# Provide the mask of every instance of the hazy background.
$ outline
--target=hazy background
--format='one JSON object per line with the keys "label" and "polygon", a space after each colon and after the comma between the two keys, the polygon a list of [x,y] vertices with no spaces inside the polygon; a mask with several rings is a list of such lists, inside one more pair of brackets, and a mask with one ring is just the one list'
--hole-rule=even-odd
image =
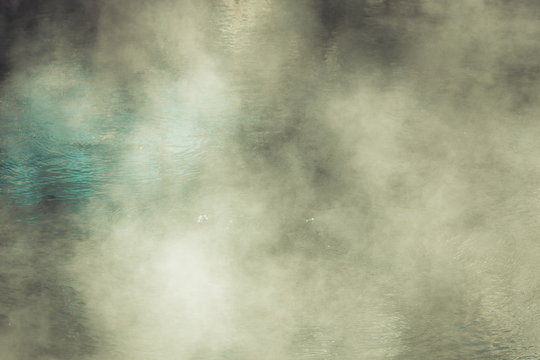
{"label": "hazy background", "polygon": [[213,0],[115,0],[5,0],[0,3],[0,352],[1,360],[236,359],[540,359],[540,141],[540,2],[523,0]]}

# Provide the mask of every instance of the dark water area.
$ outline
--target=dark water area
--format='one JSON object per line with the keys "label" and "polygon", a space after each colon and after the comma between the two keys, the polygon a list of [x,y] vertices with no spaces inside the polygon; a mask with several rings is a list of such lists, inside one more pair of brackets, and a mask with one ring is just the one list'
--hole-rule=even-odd
{"label": "dark water area", "polygon": [[57,359],[540,359],[540,327],[539,164],[540,7],[533,1],[320,0],[120,1],[19,1],[0,3],[0,290],[0,359]]}

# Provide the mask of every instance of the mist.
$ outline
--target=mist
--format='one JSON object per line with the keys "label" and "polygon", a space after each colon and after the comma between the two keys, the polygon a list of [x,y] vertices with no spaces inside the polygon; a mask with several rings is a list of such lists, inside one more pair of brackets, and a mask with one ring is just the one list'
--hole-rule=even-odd
{"label": "mist", "polygon": [[1,359],[111,359],[540,359],[538,204],[540,174],[537,120],[540,110],[540,6],[533,1],[427,0],[272,0],[44,1],[18,0],[0,4],[0,321],[0,355]]}

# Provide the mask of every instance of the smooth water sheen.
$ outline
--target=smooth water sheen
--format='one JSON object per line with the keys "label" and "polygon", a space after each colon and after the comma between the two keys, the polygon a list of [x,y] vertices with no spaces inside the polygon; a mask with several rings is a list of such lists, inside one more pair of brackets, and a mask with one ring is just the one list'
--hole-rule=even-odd
{"label": "smooth water sheen", "polygon": [[124,1],[68,6],[62,1],[5,5],[6,55],[8,66],[0,88],[0,359],[412,359],[540,359],[540,233],[539,100],[540,8],[532,2],[521,0],[512,5],[461,0],[454,3],[429,1],[335,1],[222,0],[216,1]]}

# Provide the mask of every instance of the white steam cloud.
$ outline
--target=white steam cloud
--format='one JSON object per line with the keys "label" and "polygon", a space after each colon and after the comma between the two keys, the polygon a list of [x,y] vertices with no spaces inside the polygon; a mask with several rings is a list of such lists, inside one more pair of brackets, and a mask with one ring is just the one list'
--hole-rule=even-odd
{"label": "white steam cloud", "polygon": [[498,1],[302,0],[124,1],[22,2],[3,4],[6,53],[0,107],[3,120],[0,139],[2,202],[0,229],[7,234],[0,257],[0,358],[5,359],[455,359],[531,359],[540,357],[538,291],[538,171],[537,118],[539,111],[540,7],[530,0],[508,4]]}

